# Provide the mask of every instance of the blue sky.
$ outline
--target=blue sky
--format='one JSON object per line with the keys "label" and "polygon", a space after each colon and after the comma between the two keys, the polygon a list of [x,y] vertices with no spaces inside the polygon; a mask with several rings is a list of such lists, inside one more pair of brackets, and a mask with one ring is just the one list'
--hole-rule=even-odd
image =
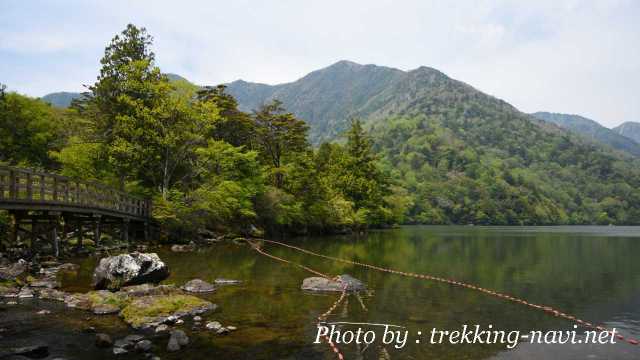
{"label": "blue sky", "polygon": [[548,111],[582,114],[611,127],[628,120],[640,122],[640,1],[614,0],[605,1],[543,0],[526,2],[516,1],[428,1],[422,0],[316,1],[296,0],[236,1],[35,1],[1,0],[0,5],[0,81],[14,91],[38,97],[53,91],[78,91],[95,80],[103,50],[110,39],[130,22],[147,28],[154,37],[157,63],[163,71],[177,73],[199,84],[216,84],[241,79],[272,84],[293,81],[309,72],[343,59],[389,66],[407,70],[423,65],[436,68],[483,91],[506,100],[525,112]]}

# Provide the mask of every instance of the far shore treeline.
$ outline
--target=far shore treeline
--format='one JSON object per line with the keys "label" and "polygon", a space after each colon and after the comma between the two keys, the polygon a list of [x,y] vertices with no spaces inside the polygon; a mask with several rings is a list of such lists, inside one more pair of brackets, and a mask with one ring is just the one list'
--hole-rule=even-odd
{"label": "far shore treeline", "polygon": [[[143,29],[130,24],[107,45],[96,82],[67,109],[54,108],[43,101],[0,89],[0,163],[49,171],[80,179],[95,180],[154,200],[153,216],[162,224],[164,240],[187,240],[202,229],[244,233],[263,229],[269,234],[335,233],[404,223],[510,225],[582,224],[640,224],[640,169],[636,160],[530,121],[510,108],[474,94],[464,106],[448,106],[463,96],[448,93],[444,81],[430,103],[415,104],[417,110],[392,115],[373,123],[352,118],[340,139],[313,146],[309,143],[309,126],[274,99],[249,113],[239,110],[238,102],[221,86],[200,88],[182,79],[170,79],[155,64],[151,36]],[[0,212],[0,227],[7,227],[8,216]]]}

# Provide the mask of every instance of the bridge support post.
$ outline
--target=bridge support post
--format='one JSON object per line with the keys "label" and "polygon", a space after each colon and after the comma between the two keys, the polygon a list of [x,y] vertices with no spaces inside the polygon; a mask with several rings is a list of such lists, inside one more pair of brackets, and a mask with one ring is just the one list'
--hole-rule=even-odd
{"label": "bridge support post", "polygon": [[98,247],[100,243],[101,235],[101,216],[99,215],[94,215],[95,228],[94,231],[94,238],[95,246]]}
{"label": "bridge support post", "polygon": [[17,214],[16,213],[12,213],[11,215],[10,244],[16,245],[18,241],[18,234],[19,230],[18,229],[19,219]]}
{"label": "bridge support post", "polygon": [[76,251],[78,251],[82,248],[83,244],[84,232],[83,223],[81,219],[77,219],[77,234],[76,239],[77,237]]}
{"label": "bridge support post", "polygon": [[123,219],[122,227],[121,232],[121,240],[127,243],[129,243],[129,219]]}
{"label": "bridge support post", "polygon": [[51,232],[52,242],[54,255],[56,258],[59,257],[59,249],[58,234],[59,218],[56,217],[53,221],[53,226]]}

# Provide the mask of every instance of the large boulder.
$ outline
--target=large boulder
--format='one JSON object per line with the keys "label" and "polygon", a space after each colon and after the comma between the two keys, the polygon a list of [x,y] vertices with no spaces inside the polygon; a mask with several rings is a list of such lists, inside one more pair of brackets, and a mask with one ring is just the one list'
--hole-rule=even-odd
{"label": "large boulder", "polygon": [[140,253],[134,252],[134,253],[108,257],[101,259],[99,264],[94,271],[93,278],[93,284],[96,289],[105,289],[116,290],[124,286],[148,283],[157,283],[165,279],[169,276],[169,270],[167,265],[161,261],[157,254],[153,253]]}
{"label": "large boulder", "polygon": [[366,286],[359,280],[349,275],[345,274],[337,277],[337,280],[322,278],[324,277],[311,277],[304,279],[301,288],[302,290],[315,291],[329,291],[342,292],[345,286],[347,291],[356,292],[366,290]]}

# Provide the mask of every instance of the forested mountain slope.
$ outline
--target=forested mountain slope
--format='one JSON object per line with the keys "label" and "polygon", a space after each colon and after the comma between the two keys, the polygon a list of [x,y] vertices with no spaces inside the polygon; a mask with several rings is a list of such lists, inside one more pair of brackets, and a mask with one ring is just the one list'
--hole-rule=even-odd
{"label": "forested mountain slope", "polygon": [[596,121],[577,115],[543,112],[537,112],[530,115],[542,120],[553,123],[563,128],[581,135],[608,145],[615,149],[629,153],[636,156],[640,156],[640,144],[630,138],[624,136],[614,130],[609,129],[601,125]]}
{"label": "forested mountain slope", "polygon": [[468,223],[481,224],[640,223],[640,165],[637,160],[626,158],[597,143],[583,138],[521,112],[506,102],[485,94],[464,83],[450,78],[437,70],[425,67],[406,72],[390,68],[341,62],[312,73],[295,82],[275,86],[237,82],[229,84],[229,90],[246,110],[274,98],[281,100],[287,108],[310,123],[312,140],[334,139],[347,124],[349,116],[361,117],[371,130],[377,151],[393,181],[407,192],[407,198],[413,203],[409,215],[410,221],[425,223]]}

